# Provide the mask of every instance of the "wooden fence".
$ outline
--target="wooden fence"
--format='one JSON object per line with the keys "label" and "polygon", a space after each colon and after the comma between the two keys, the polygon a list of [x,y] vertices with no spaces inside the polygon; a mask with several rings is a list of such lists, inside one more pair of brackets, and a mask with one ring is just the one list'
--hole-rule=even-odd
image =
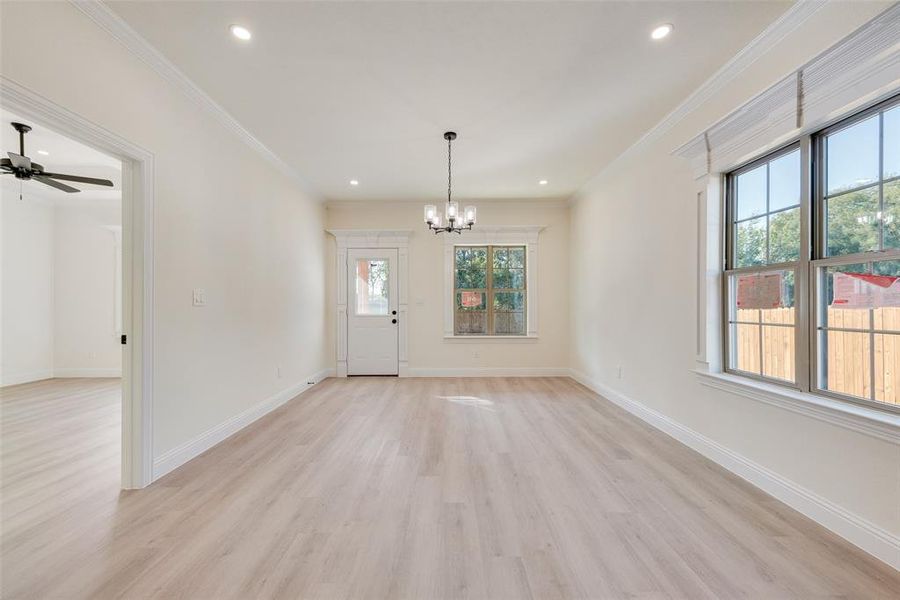
{"label": "wooden fence", "polygon": [[[760,326],[737,324],[737,369],[787,380],[794,380],[795,331],[793,327],[767,327],[766,324],[794,324],[794,308],[759,310],[739,310],[739,320],[756,321],[760,312],[762,316],[762,342],[763,346],[762,369],[760,363]],[[828,390],[870,399],[872,387],[872,369],[869,361],[870,349],[870,334],[866,332],[827,331]],[[871,316],[876,330],[896,331],[897,334],[874,334],[874,383],[876,400],[900,405],[900,308],[874,308]],[[870,309],[842,309],[828,308],[827,322],[830,327],[861,329],[870,329]]]}

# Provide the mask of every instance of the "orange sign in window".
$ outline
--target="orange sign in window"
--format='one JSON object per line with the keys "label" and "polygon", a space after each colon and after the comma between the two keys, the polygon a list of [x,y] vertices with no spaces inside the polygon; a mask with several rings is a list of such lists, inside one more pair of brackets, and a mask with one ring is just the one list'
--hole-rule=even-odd
{"label": "orange sign in window", "polygon": [[482,293],[480,292],[463,291],[461,294],[461,305],[468,308],[475,307],[480,307],[482,303]]}

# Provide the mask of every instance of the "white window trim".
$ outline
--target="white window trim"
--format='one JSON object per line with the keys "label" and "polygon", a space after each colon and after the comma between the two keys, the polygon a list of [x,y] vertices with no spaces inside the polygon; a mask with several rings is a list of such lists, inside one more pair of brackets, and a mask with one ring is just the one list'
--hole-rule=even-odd
{"label": "white window trim", "polygon": [[409,230],[373,230],[351,229],[334,229],[326,231],[336,238],[336,259],[335,263],[336,275],[335,313],[336,323],[336,377],[347,377],[347,323],[348,319],[347,306],[347,285],[348,277],[347,254],[348,249],[389,248],[398,250],[398,291],[399,295],[398,310],[399,327],[398,338],[398,376],[405,377],[409,375],[408,352],[408,264],[409,240],[413,232]]}
{"label": "white window trim", "polygon": [[[476,225],[476,228],[458,235],[444,234],[444,341],[463,341],[482,342],[489,341],[516,342],[538,339],[538,267],[539,235],[544,226],[521,226],[487,227]],[[526,249],[526,321],[527,331],[525,336],[454,335],[454,248],[458,245],[524,245]]]}

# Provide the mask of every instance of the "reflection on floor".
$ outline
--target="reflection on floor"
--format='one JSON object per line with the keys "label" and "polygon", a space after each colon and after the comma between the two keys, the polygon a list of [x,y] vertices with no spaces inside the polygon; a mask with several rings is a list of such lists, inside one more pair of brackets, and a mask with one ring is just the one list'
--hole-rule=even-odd
{"label": "reflection on floor", "polygon": [[78,380],[9,388],[3,398],[3,593],[7,597],[140,598],[154,596],[188,598],[404,597],[543,598],[728,598],[889,597],[900,589],[900,574],[567,378],[431,379],[357,378],[328,380],[144,490],[118,494],[118,411],[116,382]]}

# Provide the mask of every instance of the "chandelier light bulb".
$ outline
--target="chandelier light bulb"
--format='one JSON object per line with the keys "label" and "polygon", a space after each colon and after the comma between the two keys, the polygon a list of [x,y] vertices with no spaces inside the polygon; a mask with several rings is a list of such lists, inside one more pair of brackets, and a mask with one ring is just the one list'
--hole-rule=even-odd
{"label": "chandelier light bulb", "polygon": [[476,212],[477,210],[475,206],[467,206],[464,211],[465,219],[465,223],[468,225],[474,225],[476,221]]}
{"label": "chandelier light bulb", "polygon": [[430,224],[434,223],[434,220],[437,213],[436,205],[426,205],[424,208],[424,219],[425,223]]}

